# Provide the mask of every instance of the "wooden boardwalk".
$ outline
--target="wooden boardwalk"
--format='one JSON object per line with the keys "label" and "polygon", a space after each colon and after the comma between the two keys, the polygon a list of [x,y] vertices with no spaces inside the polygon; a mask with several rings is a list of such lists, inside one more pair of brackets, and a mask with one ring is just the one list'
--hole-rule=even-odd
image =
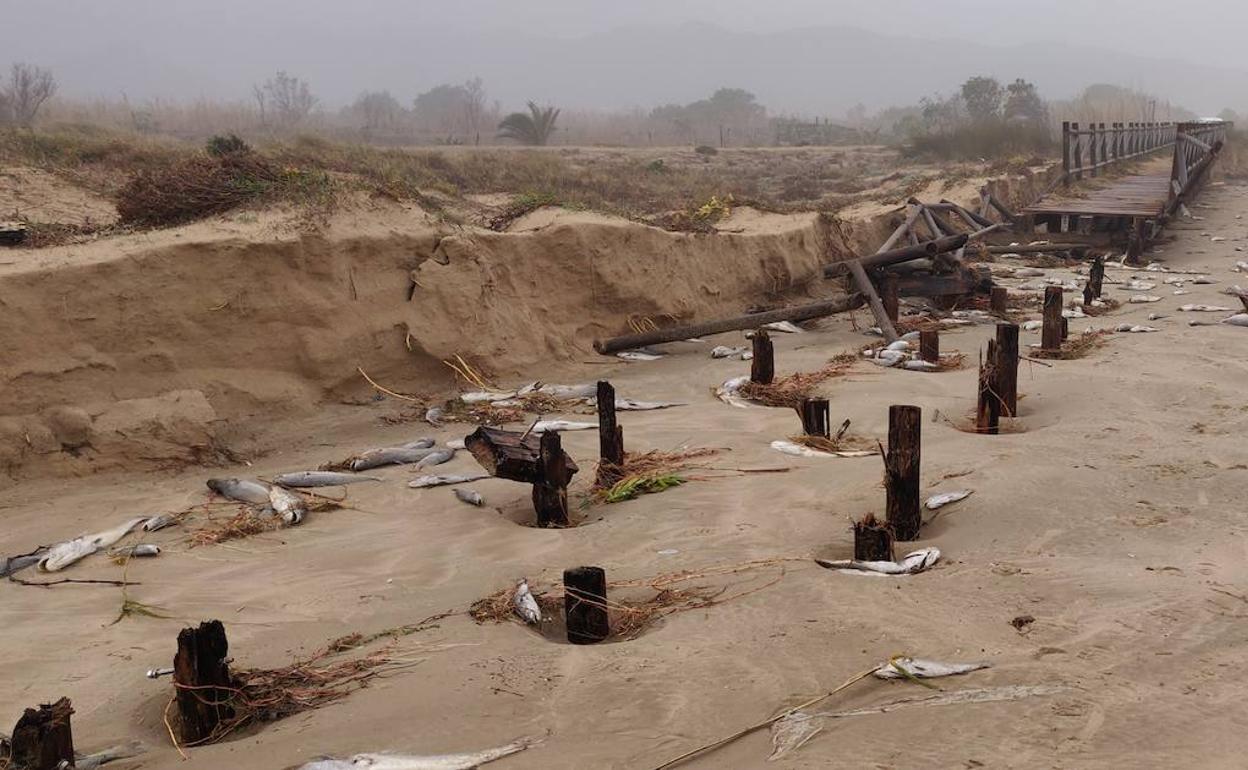
{"label": "wooden boardwalk", "polygon": [[1023,210],[1024,214],[1036,216],[1038,220],[1056,215],[1073,216],[1151,218],[1162,216],[1171,192],[1171,177],[1169,173],[1157,174],[1153,173],[1123,177],[1097,189],[1085,191],[1081,194],[1066,194],[1049,196]]}

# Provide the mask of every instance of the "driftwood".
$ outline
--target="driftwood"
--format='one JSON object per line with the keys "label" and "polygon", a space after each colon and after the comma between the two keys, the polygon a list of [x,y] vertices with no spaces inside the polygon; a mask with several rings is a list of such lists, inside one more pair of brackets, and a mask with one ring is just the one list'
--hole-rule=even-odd
{"label": "driftwood", "polygon": [[62,697],[56,703],[40,705],[37,709],[27,707],[15,726],[10,743],[10,752],[4,767],[12,767],[18,770],[56,770],[62,767],[74,767],[74,753],[70,715],[74,714],[70,699]]}
{"label": "driftwood", "polygon": [[[499,478],[531,484],[542,483],[545,479],[539,464],[540,448],[540,435],[485,427],[480,427],[465,439],[465,446],[486,471]],[[579,469],[571,458],[566,457],[567,478],[562,483],[567,484]]]}
{"label": "driftwood", "polygon": [[605,355],[646,346],[711,335],[730,331],[754,328],[781,321],[798,322],[832,315],[861,307],[864,299],[856,293],[844,297],[788,308],[739,316],[713,321],[666,328],[644,333],[625,335],[604,340],[595,340],[594,347],[597,352]]}

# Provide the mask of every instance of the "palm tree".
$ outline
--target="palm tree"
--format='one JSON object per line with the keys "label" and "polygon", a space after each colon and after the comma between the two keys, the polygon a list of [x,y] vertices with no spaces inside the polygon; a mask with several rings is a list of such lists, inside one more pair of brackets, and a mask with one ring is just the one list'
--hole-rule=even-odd
{"label": "palm tree", "polygon": [[511,113],[502,120],[498,127],[500,137],[512,139],[526,145],[545,146],[555,129],[555,122],[561,110],[553,107],[541,108],[531,100],[527,104],[530,114],[519,112]]}

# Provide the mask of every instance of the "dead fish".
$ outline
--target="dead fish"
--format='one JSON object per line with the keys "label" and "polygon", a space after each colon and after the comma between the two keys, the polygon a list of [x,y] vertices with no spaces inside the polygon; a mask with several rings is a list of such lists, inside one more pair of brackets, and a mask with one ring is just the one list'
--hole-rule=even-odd
{"label": "dead fish", "polygon": [[455,497],[461,501],[474,506],[479,507],[484,506],[484,498],[480,493],[474,490],[458,489],[453,490]]}
{"label": "dead fish", "polygon": [[715,394],[718,398],[731,406],[739,408],[749,408],[749,402],[740,395],[740,390],[750,379],[749,375],[744,375],[727,380],[718,387]]}
{"label": "dead fish", "polygon": [[571,385],[543,384],[536,391],[560,400],[572,400],[596,395],[598,385],[591,383]]}
{"label": "dead fish", "polygon": [[274,483],[284,487],[293,488],[308,488],[330,486],[342,486],[360,482],[373,481],[381,481],[379,477],[366,476],[352,473],[321,471],[302,471],[283,474],[274,477]]}
{"label": "dead fish", "polygon": [[513,599],[513,607],[515,612],[528,624],[532,625],[539,624],[542,620],[541,610],[532,593],[527,583],[527,579],[522,578],[518,583]]}
{"label": "dead fish", "polygon": [[505,400],[515,398],[518,394],[514,391],[499,392],[483,391],[464,393],[459,396],[460,400],[465,403],[485,403]]}
{"label": "dead fish", "polygon": [[628,361],[640,362],[647,361],[655,361],[665,356],[658,354],[639,351],[624,351],[616,354],[617,357],[623,360]]}
{"label": "dead fish", "polygon": [[1156,313],[1151,313],[1147,316],[1147,320],[1152,321],[1160,320],[1169,317],[1164,315]]}
{"label": "dead fish", "polygon": [[357,754],[348,759],[321,759],[303,765],[298,770],[471,770],[485,764],[522,751],[537,743],[534,739],[519,739],[503,746],[470,753],[420,756],[393,754]]}
{"label": "dead fish", "polygon": [[85,755],[77,754],[75,758],[74,766],[76,770],[94,770],[108,763],[137,756],[145,752],[146,748],[140,741],[132,741],[127,744],[110,747],[100,751]]}
{"label": "dead fish", "polygon": [[0,578],[4,578],[35,565],[42,560],[43,556],[48,550],[42,547],[29,554],[26,554],[0,559]]}
{"label": "dead fish", "polygon": [[427,409],[424,415],[424,420],[432,426],[437,428],[442,426],[442,421],[445,416],[446,412],[444,408],[440,406],[434,406]]}
{"label": "dead fish", "polygon": [[1125,323],[1117,326],[1114,330],[1115,332],[1138,333],[1159,332],[1159,328],[1143,325],[1134,325]]}
{"label": "dead fish", "polygon": [[940,370],[940,366],[935,363],[919,359],[912,359],[904,362],[903,366],[904,370],[931,372]]}
{"label": "dead fish", "polygon": [[1186,295],[1192,293],[1188,290],[1182,289],[1177,289],[1172,293],[1176,296]]}
{"label": "dead fish", "polygon": [[899,339],[885,346],[884,350],[891,351],[908,351],[911,347],[911,343],[905,340]]}
{"label": "dead fish", "polygon": [[1152,282],[1137,280],[1128,281],[1124,286],[1125,289],[1133,291],[1146,291],[1155,288],[1157,284]]}
{"label": "dead fish", "polygon": [[1081,308],[1076,307],[1072,308],[1063,309],[1061,314],[1063,318],[1072,319],[1085,318],[1087,317]]}
{"label": "dead fish", "polygon": [[1181,311],[1186,312],[1230,312],[1234,308],[1213,305],[1197,304],[1186,304],[1177,308]]}
{"label": "dead fish", "polygon": [[269,504],[275,513],[279,515],[285,523],[292,526],[301,523],[306,514],[306,510],[303,499],[280,486],[271,486],[269,492]]}
{"label": "dead fish", "polygon": [[1196,318],[1192,318],[1187,321],[1187,325],[1190,327],[1205,326],[1212,326],[1216,323],[1209,321],[1203,320]]}
{"label": "dead fish", "polygon": [[1207,276],[1198,276],[1190,281],[1194,284],[1199,285],[1208,285],[1212,284],[1217,283],[1216,279],[1212,279]]}
{"label": "dead fish", "polygon": [[102,549],[110,547],[122,539],[132,530],[146,521],[144,517],[129,520],[111,529],[92,535],[85,535],[54,545],[48,549],[38,562],[39,569],[48,572],[58,571]]}
{"label": "dead fish", "polygon": [[151,544],[135,544],[110,550],[108,555],[123,558],[133,558],[152,557],[160,555],[161,550],[157,545]]}
{"label": "dead fish", "polygon": [[436,443],[434,439],[427,437],[422,437],[413,441],[398,445],[403,448],[416,449],[432,448]]}
{"label": "dead fish", "polygon": [[213,478],[206,482],[208,488],[222,496],[235,501],[259,505],[269,504],[269,485],[254,479],[228,478]]}
{"label": "dead fish", "polygon": [[959,490],[949,492],[936,494],[928,498],[924,506],[929,510],[936,510],[942,507],[962,500],[973,494],[973,490]]}
{"label": "dead fish", "polygon": [[941,553],[938,548],[932,547],[914,551],[905,555],[901,561],[869,561],[816,559],[816,563],[826,568],[839,570],[846,573],[863,573],[886,576],[891,575],[907,575],[920,573],[928,569],[939,560]]}
{"label": "dead fish", "polygon": [[415,463],[421,460],[433,451],[430,447],[400,446],[370,450],[350,460],[350,466],[353,471],[361,471],[385,466]]}
{"label": "dead fish", "polygon": [[987,662],[965,663],[948,663],[904,657],[897,657],[881,665],[874,673],[877,678],[886,679],[919,678],[919,679],[936,678],[963,674],[991,667]]}
{"label": "dead fish", "polygon": [[484,473],[463,475],[429,475],[421,476],[408,483],[409,488],[426,488],[464,483],[490,478],[490,474]]}
{"label": "dead fish", "polygon": [[721,359],[743,355],[748,349],[744,347],[716,346],[710,352],[712,359]]}
{"label": "dead fish", "polygon": [[1148,303],[1156,302],[1161,300],[1161,297],[1150,295],[1136,294],[1138,295],[1132,295],[1128,298],[1128,302],[1133,304]]}
{"label": "dead fish", "polygon": [[1021,278],[1028,277],[1042,277],[1046,274],[1043,270],[1036,268],[1026,267],[1014,268],[1011,273],[1013,277],[1017,277]]}
{"label": "dead fish", "polygon": [[1238,313],[1222,320],[1221,323],[1244,327],[1248,327],[1248,313]]}
{"label": "dead fish", "polygon": [[770,447],[775,450],[789,455],[801,457],[826,457],[853,458],[874,456],[878,453],[873,451],[849,450],[831,452],[819,450],[804,446],[790,441],[778,440],[771,442]]}
{"label": "dead fish", "polygon": [[177,519],[173,516],[167,514],[163,514],[147,519],[144,523],[142,527],[144,531],[153,532],[169,527],[177,523]]}
{"label": "dead fish", "polygon": [[445,445],[448,449],[457,450],[462,450],[466,448],[466,444],[465,439],[452,439],[454,440],[447,441]]}
{"label": "dead fish", "polygon": [[676,402],[654,402],[640,401],[624,398],[617,398],[615,402],[615,408],[620,411],[647,411],[664,409],[673,407],[684,406],[684,403]]}
{"label": "dead fish", "polygon": [[558,420],[546,420],[539,421],[532,427],[531,432],[537,434],[548,432],[558,432],[597,429],[599,425],[595,422],[582,422]]}
{"label": "dead fish", "polygon": [[453,458],[455,454],[455,450],[451,449],[435,449],[429,453],[413,466],[417,469],[443,464]]}
{"label": "dead fish", "polygon": [[1025,321],[1022,328],[1026,331],[1035,331],[1041,329],[1043,325],[1042,321],[1035,320]]}
{"label": "dead fish", "polygon": [[805,331],[790,321],[779,321],[767,324],[760,327],[766,330],[784,333],[802,333]]}

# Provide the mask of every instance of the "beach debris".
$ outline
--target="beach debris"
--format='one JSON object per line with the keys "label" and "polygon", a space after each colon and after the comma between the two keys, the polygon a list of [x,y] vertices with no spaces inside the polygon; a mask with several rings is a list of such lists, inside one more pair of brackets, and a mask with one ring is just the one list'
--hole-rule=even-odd
{"label": "beach debris", "polygon": [[1009,624],[1021,633],[1037,620],[1035,617],[1029,614],[1025,614],[1014,617]]}
{"label": "beach debris", "polygon": [[369,450],[348,460],[347,465],[353,471],[362,471],[392,465],[412,464],[418,462],[432,452],[433,441],[429,439],[423,439],[406,445]]}
{"label": "beach debris", "polygon": [[53,572],[61,570],[98,551],[114,545],[137,527],[147,521],[146,517],[129,519],[115,527],[95,534],[85,535],[51,546],[41,557],[37,563],[39,569],[46,572]]}
{"label": "beach debris", "polygon": [[172,526],[177,523],[177,517],[167,514],[160,514],[146,520],[142,526],[143,531],[154,532]]}
{"label": "beach debris", "polygon": [[114,746],[88,754],[77,754],[74,765],[74,770],[93,770],[111,762],[134,757],[145,753],[147,749],[141,742],[136,740],[128,743]]}
{"label": "beach debris", "polygon": [[122,559],[133,558],[154,557],[160,555],[161,549],[157,545],[143,543],[145,544],[135,544],[117,548],[110,549],[108,553],[111,557]]}
{"label": "beach debris", "polygon": [[4,751],[3,767],[18,770],[49,770],[74,767],[75,761],[71,720],[74,711],[70,698],[62,697],[54,703],[41,704],[36,708],[26,708],[14,727],[11,739],[0,742]]}
{"label": "beach debris", "polygon": [[274,483],[280,486],[290,488],[312,488],[330,486],[340,486],[369,481],[380,482],[381,478],[352,473],[325,471],[300,471],[281,474],[273,478]]}
{"label": "beach debris", "polygon": [[767,331],[760,329],[751,336],[753,356],[751,362],[750,383],[758,385],[769,385],[775,380],[774,345]]}
{"label": "beach debris", "polygon": [[466,438],[468,451],[486,471],[497,477],[532,484],[532,498],[538,527],[568,526],[567,486],[579,468],[573,459],[562,449],[560,432],[552,430],[537,434],[532,431],[520,432],[481,427]]}
{"label": "beach debris", "polygon": [[773,749],[768,758],[769,762],[778,760],[788,753],[796,750],[812,739],[823,730],[822,720],[812,719],[810,714],[800,711],[796,711],[785,716],[771,725],[771,734]]}
{"label": "beach debris", "polygon": [[540,434],[550,432],[556,432],[575,431],[597,429],[598,425],[596,422],[588,422],[557,420],[543,420],[535,423],[530,432],[536,434]]}
{"label": "beach debris", "polygon": [[145,676],[150,679],[158,679],[164,676],[172,675],[174,673],[175,669],[171,667],[166,667],[164,668],[156,668],[147,670]]}
{"label": "beach debris", "polygon": [[1248,313],[1238,313],[1222,320],[1221,323],[1244,327],[1248,327]]}
{"label": "beach debris", "polygon": [[760,328],[770,331],[785,333],[802,333],[805,331],[790,321],[778,321],[766,324]]}
{"label": "beach debris", "polygon": [[1145,325],[1135,325],[1127,323],[1123,323],[1114,328],[1114,332],[1137,333],[1143,333],[1156,332],[1160,331],[1158,328]]}
{"label": "beach debris", "polygon": [[464,438],[447,441],[445,445],[447,449],[456,450],[456,451],[463,450],[467,447]]}
{"label": "beach debris", "polygon": [[230,500],[257,505],[265,505],[269,503],[269,493],[270,485],[255,479],[227,478],[209,478],[206,483],[209,489]]}
{"label": "beach debris", "polygon": [[446,410],[441,406],[432,406],[425,411],[423,419],[430,425],[436,428],[442,427],[442,421],[446,415]]}
{"label": "beach debris", "polygon": [[1212,326],[1216,325],[1214,322],[1200,319],[1198,318],[1192,318],[1187,321],[1187,325],[1190,327],[1208,326]]}
{"label": "beach debris", "polygon": [[489,403],[513,399],[517,397],[519,391],[513,390],[511,391],[477,391],[460,394],[459,398],[464,403],[470,404],[483,403]]}
{"label": "beach debris", "polygon": [[484,506],[484,498],[480,493],[474,490],[456,489],[453,490],[455,497],[461,501],[474,506],[479,507]]}
{"label": "beach debris", "polygon": [[[640,401],[624,398],[615,398],[615,409],[622,411],[651,411],[687,405],[680,402],[652,401]],[[592,405],[596,406],[596,401]]]}
{"label": "beach debris", "polygon": [[1186,312],[1230,312],[1234,310],[1233,308],[1215,305],[1199,304],[1185,304],[1177,308],[1181,311]]}
{"label": "beach debris", "polygon": [[454,457],[456,450],[450,449],[435,449],[414,464],[414,469],[421,469],[446,463]]}
{"label": "beach debris", "polygon": [[541,624],[542,616],[540,608],[530,589],[526,579],[522,578],[518,583],[512,600],[514,611],[527,624],[532,625]]}
{"label": "beach debris", "polygon": [[815,559],[816,563],[828,569],[835,569],[846,574],[867,574],[889,576],[917,574],[928,569],[939,560],[941,553],[938,548],[930,547],[908,553],[899,561],[872,561]]}
{"label": "beach debris", "polygon": [[963,663],[949,663],[899,656],[889,660],[874,671],[874,676],[881,679],[929,679],[960,675],[991,667],[987,662]]}
{"label": "beach debris", "polygon": [[740,357],[744,361],[744,355],[748,352],[747,348],[739,346],[724,346],[720,345],[713,348],[710,352],[711,359],[721,359],[735,357]]}
{"label": "beach debris", "polygon": [[652,353],[639,350],[631,350],[616,353],[617,358],[627,361],[637,362],[654,361],[664,357],[663,354]]}
{"label": "beach debris", "polygon": [[775,450],[792,456],[813,458],[820,457],[854,458],[876,456],[878,451],[854,450],[832,451],[816,449],[786,440],[771,441],[770,447]]}
{"label": "beach debris", "polygon": [[853,559],[860,562],[879,561],[894,561],[894,555],[893,549],[894,541],[893,534],[887,523],[879,519],[872,513],[868,513],[866,516],[852,524],[852,530],[854,537],[854,550]]}
{"label": "beach debris", "polygon": [[347,759],[321,759],[302,765],[298,770],[471,770],[485,764],[522,751],[537,743],[535,739],[521,739],[499,747],[469,753],[434,755],[408,755],[384,753],[366,753],[354,755]]}
{"label": "beach debris", "polygon": [[487,473],[475,473],[463,475],[427,475],[421,476],[408,483],[409,488],[427,488],[439,486],[461,484],[485,479],[491,476]]}
{"label": "beach debris", "polygon": [[1022,329],[1029,332],[1040,330],[1043,326],[1043,322],[1038,320],[1031,320],[1023,322]]}
{"label": "beach debris", "polygon": [[1153,295],[1135,294],[1137,295],[1132,295],[1128,298],[1128,302],[1134,304],[1149,303],[1161,301],[1161,297]]}
{"label": "beach debris", "polygon": [[0,559],[0,578],[4,578],[35,565],[42,560],[48,549],[45,547],[41,547],[30,553]]}
{"label": "beach debris", "polygon": [[1152,321],[1161,320],[1167,318],[1168,316],[1156,313],[1151,313],[1147,316],[1147,320]]}
{"label": "beach debris", "polygon": [[749,404],[747,400],[740,395],[741,388],[750,381],[749,376],[739,376],[725,381],[716,390],[716,396],[725,403],[738,408],[749,408]]}
{"label": "beach debris", "polygon": [[1131,291],[1147,291],[1154,288],[1158,285],[1154,282],[1138,280],[1131,280],[1123,285],[1124,288]]}
{"label": "beach debris", "polygon": [[925,503],[925,507],[929,510],[936,510],[950,504],[958,502],[968,497],[973,494],[973,490],[958,490],[936,494],[928,498]]}
{"label": "beach debris", "polygon": [[280,486],[270,486],[269,491],[269,503],[274,512],[288,525],[296,525],[302,522],[306,514],[306,509],[303,499]]}

